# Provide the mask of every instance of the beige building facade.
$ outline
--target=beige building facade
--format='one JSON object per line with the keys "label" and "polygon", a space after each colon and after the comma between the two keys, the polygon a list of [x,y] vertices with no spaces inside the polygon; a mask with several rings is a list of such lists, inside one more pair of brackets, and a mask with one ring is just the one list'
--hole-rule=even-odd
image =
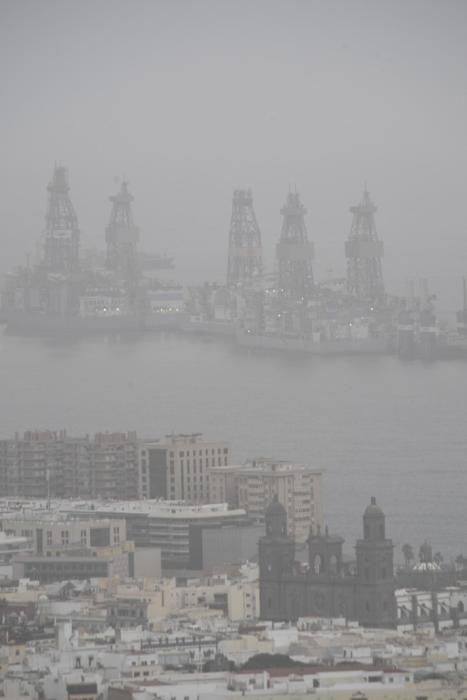
{"label": "beige building facade", "polygon": [[227,465],[229,460],[229,448],[225,442],[213,442],[205,440],[201,433],[168,435],[163,441],[145,441],[140,445],[138,459],[138,496],[143,499],[155,499],[180,500],[195,504],[208,503],[212,501],[209,476],[211,467]]}
{"label": "beige building facade", "polygon": [[275,495],[286,509],[289,535],[299,542],[304,542],[308,537],[310,526],[317,527],[323,525],[322,498],[322,471],[312,470],[303,465],[267,459],[257,459],[247,464],[215,467],[210,468],[210,489],[212,500],[228,502],[230,506],[244,509],[249,516],[259,521],[263,521],[265,511]]}

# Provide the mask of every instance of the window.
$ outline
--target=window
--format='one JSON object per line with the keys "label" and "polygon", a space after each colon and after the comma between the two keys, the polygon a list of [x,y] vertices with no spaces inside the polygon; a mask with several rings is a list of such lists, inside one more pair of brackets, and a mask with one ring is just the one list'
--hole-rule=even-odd
{"label": "window", "polygon": [[61,531],[61,541],[62,545],[68,545],[69,543],[69,532],[68,530],[65,530]]}
{"label": "window", "polygon": [[47,545],[52,545],[52,531],[47,531]]}

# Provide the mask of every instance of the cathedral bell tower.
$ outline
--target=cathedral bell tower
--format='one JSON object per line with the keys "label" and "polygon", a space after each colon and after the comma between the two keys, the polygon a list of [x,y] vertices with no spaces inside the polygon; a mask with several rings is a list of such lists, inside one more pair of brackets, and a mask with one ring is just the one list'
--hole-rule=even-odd
{"label": "cathedral bell tower", "polygon": [[295,556],[295,543],[287,534],[287,512],[275,494],[274,499],[265,512],[265,518],[266,534],[259,541],[259,573],[260,595],[260,619],[279,621],[287,619],[286,608],[285,577],[292,574]]}
{"label": "cathedral bell tower", "polygon": [[392,540],[386,538],[385,527],[385,515],[377,504],[374,496],[363,514],[363,539],[358,540],[356,546],[357,572],[357,607],[358,619],[361,624],[371,627],[387,627],[395,624],[396,618],[395,585]]}

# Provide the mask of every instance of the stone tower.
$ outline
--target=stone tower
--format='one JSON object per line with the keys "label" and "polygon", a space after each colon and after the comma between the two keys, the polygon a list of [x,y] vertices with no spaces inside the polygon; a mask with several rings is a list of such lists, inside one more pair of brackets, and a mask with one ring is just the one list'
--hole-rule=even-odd
{"label": "stone tower", "polygon": [[284,576],[292,573],[295,559],[295,543],[287,534],[287,512],[275,494],[273,501],[266,510],[265,515],[266,535],[259,540],[259,568],[260,590],[260,615],[261,619],[281,621],[287,619],[286,604],[286,596]]}
{"label": "stone tower", "polygon": [[371,497],[371,502],[366,509],[363,516],[363,539],[358,540],[356,546],[357,572],[357,618],[362,625],[373,627],[387,627],[396,622],[395,584],[392,540],[386,538],[385,529],[385,516],[381,508],[377,505],[375,497]]}
{"label": "stone tower", "polygon": [[315,532],[310,528],[310,534],[308,540],[308,553],[310,576],[314,578],[317,576],[338,577],[342,576],[343,558],[342,550],[344,541],[342,537],[329,534],[327,527],[323,534],[319,525]]}

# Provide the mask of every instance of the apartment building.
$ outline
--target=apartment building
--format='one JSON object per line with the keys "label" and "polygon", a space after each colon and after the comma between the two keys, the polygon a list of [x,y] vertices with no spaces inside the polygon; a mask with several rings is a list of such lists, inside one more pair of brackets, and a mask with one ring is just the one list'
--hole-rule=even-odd
{"label": "apartment building", "polygon": [[114,499],[132,499],[138,497],[137,481],[138,459],[138,440],[135,432],[123,433],[97,433],[90,444],[89,449],[90,496]]}
{"label": "apartment building", "polygon": [[194,504],[210,502],[209,469],[213,466],[228,465],[229,451],[226,443],[206,441],[200,433],[171,435],[162,440],[138,438],[135,432],[98,433],[93,436],[76,437],[68,435],[66,431],[27,431],[21,437],[18,433],[11,439],[0,440],[0,494],[4,496],[32,498],[97,498],[129,500],[138,498],[184,500]]}
{"label": "apartment building", "polygon": [[0,440],[0,493],[7,496],[20,496],[30,498],[45,498],[51,493],[61,497],[66,494],[78,496],[89,491],[90,472],[88,455],[89,440],[85,438],[72,438],[64,431],[27,431],[22,436],[15,434],[14,438]]}
{"label": "apartment building", "polygon": [[0,514],[0,530],[5,537],[23,538],[30,543],[29,551],[19,552],[11,559],[14,576],[36,578],[44,582],[52,581],[98,577],[107,577],[117,575],[124,577],[132,576],[134,571],[134,543],[127,540],[126,523],[124,519],[110,520],[83,518],[72,518],[64,514],[47,510],[26,512],[4,512]]}
{"label": "apartment building", "polygon": [[260,522],[264,520],[264,514],[275,494],[286,509],[289,535],[299,542],[304,542],[308,537],[310,526],[323,525],[323,519],[321,491],[322,471],[312,470],[300,464],[261,458],[243,465],[214,466],[210,470],[210,487],[212,500],[225,501],[232,507],[244,509],[250,517]]}
{"label": "apartment building", "polygon": [[229,449],[227,443],[206,441],[201,433],[169,435],[162,441],[143,441],[139,448],[138,463],[139,485],[138,492],[140,498],[154,499],[183,500],[193,504],[208,503],[212,500],[210,492],[210,469],[215,466],[226,466],[229,461]]}
{"label": "apartment building", "polygon": [[72,437],[64,431],[27,431],[20,437],[17,433],[13,439],[0,440],[0,492],[6,496],[33,498],[69,497],[137,498],[137,466],[138,444],[136,433],[98,433],[93,437]]}

